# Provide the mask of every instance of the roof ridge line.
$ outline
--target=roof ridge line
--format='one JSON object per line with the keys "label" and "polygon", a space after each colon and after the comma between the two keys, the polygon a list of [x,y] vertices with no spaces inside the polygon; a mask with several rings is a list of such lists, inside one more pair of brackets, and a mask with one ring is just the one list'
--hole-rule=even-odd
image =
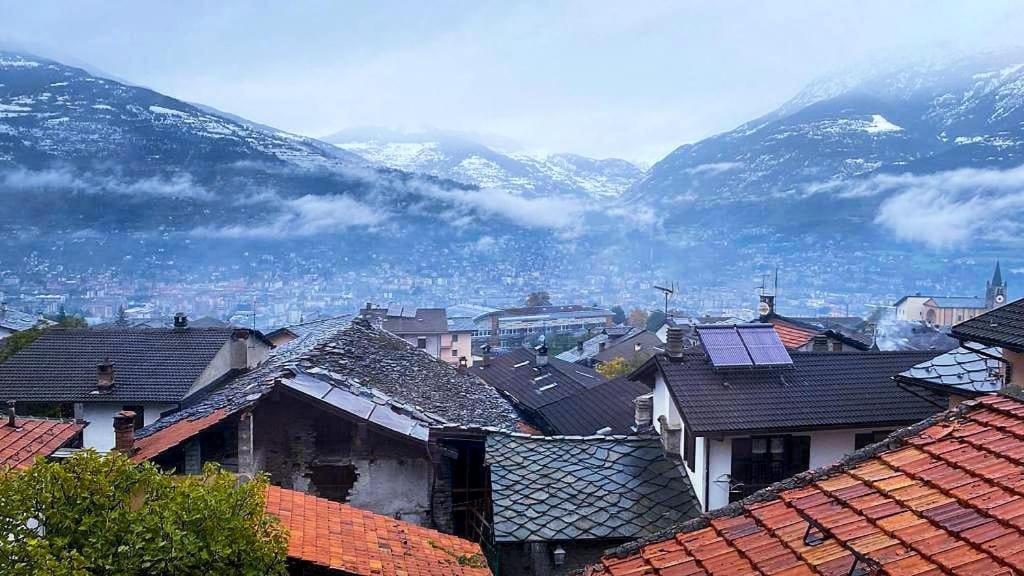
{"label": "roof ridge line", "polygon": [[721,518],[734,517],[742,513],[750,506],[780,499],[781,493],[787,490],[806,487],[821,479],[827,479],[831,474],[843,472],[860,463],[872,459],[884,452],[897,449],[906,445],[906,440],[934,425],[964,418],[967,413],[984,406],[991,406],[976,400],[966,400],[954,408],[939,413],[917,423],[894,431],[884,440],[858,450],[827,466],[802,472],[784,480],[771,485],[743,499],[714,510],[706,512],[700,516],[644,538],[606,550],[604,555],[622,558],[639,551],[646,545],[663,541],[673,537],[679,533],[688,533],[711,526],[711,521]]}

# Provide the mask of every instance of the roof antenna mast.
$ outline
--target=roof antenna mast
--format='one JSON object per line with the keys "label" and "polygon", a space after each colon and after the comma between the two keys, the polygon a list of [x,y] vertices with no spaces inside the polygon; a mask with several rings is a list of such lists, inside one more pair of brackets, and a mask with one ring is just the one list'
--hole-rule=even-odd
{"label": "roof antenna mast", "polygon": [[656,285],[652,286],[656,289],[662,292],[664,296],[664,312],[666,319],[669,315],[669,309],[668,304],[670,297],[672,297],[676,291],[677,287],[675,282],[673,281],[669,287],[664,287]]}

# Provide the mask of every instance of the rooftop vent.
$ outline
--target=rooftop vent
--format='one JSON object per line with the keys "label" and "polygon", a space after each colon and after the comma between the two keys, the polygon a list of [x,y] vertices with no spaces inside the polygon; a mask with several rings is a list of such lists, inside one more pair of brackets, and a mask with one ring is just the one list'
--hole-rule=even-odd
{"label": "rooftop vent", "polygon": [[683,343],[684,336],[682,328],[677,326],[670,326],[667,330],[666,344],[665,351],[669,358],[675,360],[681,360],[684,348]]}
{"label": "rooftop vent", "polygon": [[174,322],[173,324],[174,328],[179,329],[187,328],[188,324],[188,318],[186,314],[182,312],[179,312],[174,315]]}
{"label": "rooftop vent", "polygon": [[115,374],[114,369],[114,365],[108,357],[105,360],[97,365],[97,392],[102,393],[109,392],[113,387]]}

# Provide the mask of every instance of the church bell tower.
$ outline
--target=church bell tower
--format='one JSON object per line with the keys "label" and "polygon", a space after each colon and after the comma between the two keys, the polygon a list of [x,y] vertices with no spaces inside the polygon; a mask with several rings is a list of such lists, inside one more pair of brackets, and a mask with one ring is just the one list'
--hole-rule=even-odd
{"label": "church bell tower", "polygon": [[987,282],[986,289],[986,304],[987,308],[992,309],[1001,306],[1006,303],[1007,294],[1006,293],[1006,282],[1002,280],[1000,263],[997,261],[994,273],[991,281]]}

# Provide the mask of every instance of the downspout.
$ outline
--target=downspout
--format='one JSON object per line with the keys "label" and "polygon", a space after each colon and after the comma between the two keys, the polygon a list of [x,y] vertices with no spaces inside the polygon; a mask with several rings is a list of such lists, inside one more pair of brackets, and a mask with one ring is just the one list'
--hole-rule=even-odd
{"label": "downspout", "polygon": [[705,458],[704,475],[704,492],[705,512],[710,511],[710,503],[709,499],[710,495],[710,437],[704,437],[704,443],[705,447],[704,454]]}

